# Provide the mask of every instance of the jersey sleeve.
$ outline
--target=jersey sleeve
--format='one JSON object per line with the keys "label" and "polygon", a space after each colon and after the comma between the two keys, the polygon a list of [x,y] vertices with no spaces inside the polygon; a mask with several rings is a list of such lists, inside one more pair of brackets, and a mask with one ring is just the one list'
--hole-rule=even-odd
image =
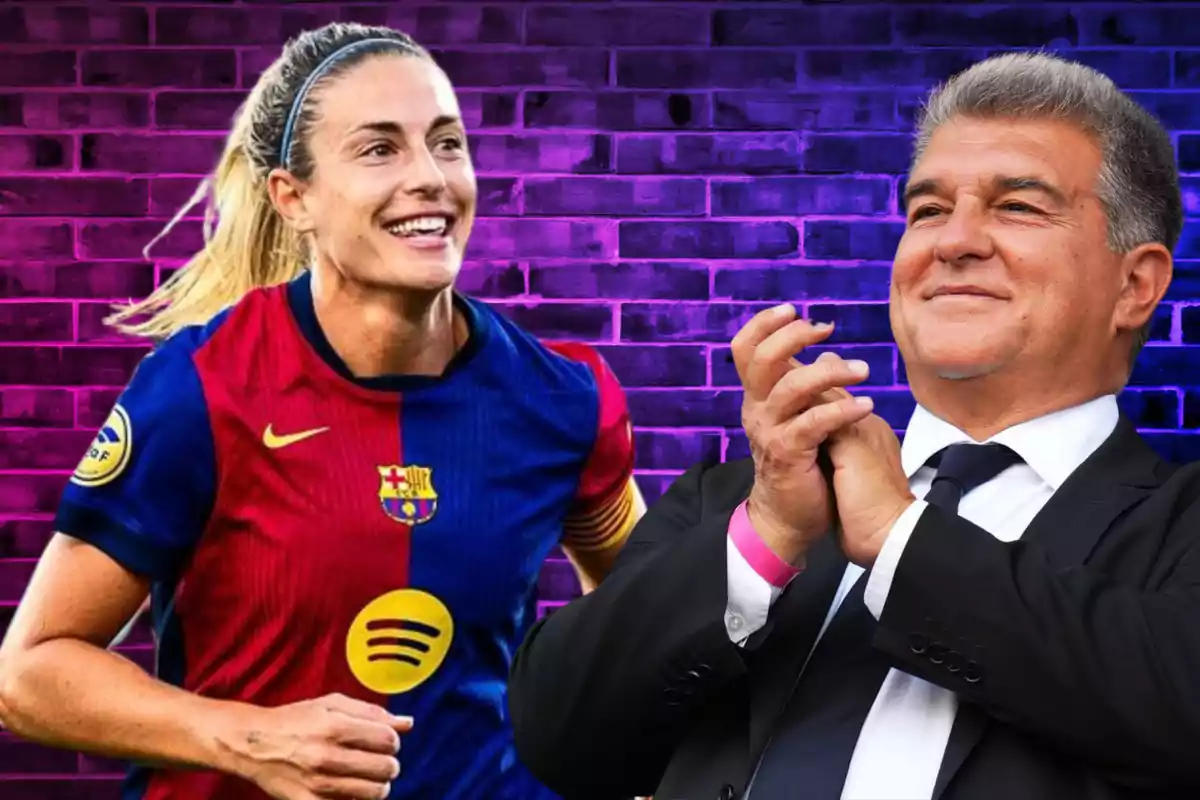
{"label": "jersey sleeve", "polygon": [[633,477],[634,453],[633,431],[625,395],[619,382],[599,353],[589,346],[575,343],[556,343],[553,347],[558,352],[589,367],[594,377],[598,399],[598,422],[594,443],[583,470],[574,502],[564,524],[563,545],[577,551],[593,551],[606,549],[622,543],[645,508]]}
{"label": "jersey sleeve", "polygon": [[215,499],[216,477],[215,447],[201,382],[188,349],[169,339],[142,361],[72,475],[62,495],[55,519],[55,530],[94,545],[134,573],[155,579],[175,577],[208,521]]}

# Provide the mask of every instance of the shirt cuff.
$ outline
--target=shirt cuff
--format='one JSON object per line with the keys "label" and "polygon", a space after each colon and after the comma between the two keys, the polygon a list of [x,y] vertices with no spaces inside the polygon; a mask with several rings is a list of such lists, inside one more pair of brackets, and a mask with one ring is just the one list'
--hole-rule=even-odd
{"label": "shirt cuff", "polygon": [[927,506],[926,502],[917,499],[901,515],[888,535],[870,571],[868,582],[864,588],[864,603],[875,618],[880,619],[891,587],[895,572],[906,546],[912,535],[919,520]]}
{"label": "shirt cuff", "polygon": [[[765,625],[772,605],[782,593],[787,584],[799,571],[783,562],[767,549],[751,526],[743,503],[736,511],[731,521],[727,538],[727,607],[725,615],[726,631],[731,641],[740,645]],[[781,571],[776,564],[765,570],[775,581],[769,580],[745,555],[746,550],[738,546],[739,539],[746,545],[747,533],[750,540],[748,550],[754,555],[754,542],[786,568]]]}

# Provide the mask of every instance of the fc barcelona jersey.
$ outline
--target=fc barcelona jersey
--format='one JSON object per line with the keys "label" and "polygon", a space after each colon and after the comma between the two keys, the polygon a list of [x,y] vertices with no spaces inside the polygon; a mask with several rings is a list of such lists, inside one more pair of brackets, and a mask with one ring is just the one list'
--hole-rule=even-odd
{"label": "fc barcelona jersey", "polygon": [[[583,345],[541,342],[478,302],[454,298],[470,327],[469,341],[442,376],[354,379],[332,350],[316,323],[308,275],[283,286],[257,290],[204,325],[186,328],[159,345],[140,365],[64,491],[56,529],[96,545],[129,569],[152,579],[158,678],[205,696],[275,706],[340,692],[415,718],[414,730],[404,736],[392,798],[527,800],[549,797],[519,764],[510,732],[504,692],[512,656],[536,614],[536,583],[543,559],[559,543],[582,549],[610,546],[626,534],[636,501],[630,421],[619,385],[595,351]],[[133,767],[124,788],[126,800],[261,800],[266,795],[238,779],[210,772]]]}

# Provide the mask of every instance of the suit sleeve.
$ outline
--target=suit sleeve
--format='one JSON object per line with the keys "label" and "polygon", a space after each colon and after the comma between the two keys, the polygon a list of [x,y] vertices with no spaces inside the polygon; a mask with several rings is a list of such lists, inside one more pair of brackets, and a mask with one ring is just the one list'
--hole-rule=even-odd
{"label": "suit sleeve", "polygon": [[745,673],[745,664],[725,630],[726,531],[733,508],[701,518],[701,484],[709,468],[701,464],[682,475],[636,525],[609,575],[596,590],[552,612],[535,624],[516,654],[510,680],[509,701],[517,748],[524,763],[551,789],[572,798],[648,795],[654,791],[674,750],[686,732],[690,715],[714,692]]}
{"label": "suit sleeve", "polygon": [[1194,544],[1200,525],[1200,503],[1195,503],[1172,524],[1189,547],[1178,547],[1163,578],[1145,590],[1122,584],[1086,567],[1056,569],[1039,547],[1025,542],[1003,543],[970,522],[932,506],[925,508],[900,558],[881,616],[875,644],[899,660],[900,669],[956,692],[962,701],[974,703],[992,718],[1032,734],[1058,749],[1092,764],[1112,780],[1143,789],[1162,782],[1200,786],[1200,760],[1195,759],[1195,744],[1200,738],[1200,545]]}
{"label": "suit sleeve", "polygon": [[157,581],[175,577],[206,525],[213,506],[216,485],[214,445],[203,390],[188,349],[170,339],[142,361],[66,485],[55,518],[55,530],[92,544],[134,573]]}
{"label": "suit sleeve", "polygon": [[549,346],[557,352],[588,367],[594,379],[597,396],[597,418],[595,439],[581,475],[576,497],[564,524],[563,545],[577,552],[604,550],[621,544],[626,540],[634,524],[645,510],[633,476],[634,454],[633,429],[624,392],[616,377],[601,356],[591,347],[578,343],[555,343]]}

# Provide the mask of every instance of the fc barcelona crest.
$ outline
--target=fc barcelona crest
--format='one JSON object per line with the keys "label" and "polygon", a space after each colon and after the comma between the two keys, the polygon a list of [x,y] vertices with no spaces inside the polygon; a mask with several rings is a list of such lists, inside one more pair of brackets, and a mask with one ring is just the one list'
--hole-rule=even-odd
{"label": "fc barcelona crest", "polygon": [[436,513],[438,497],[432,482],[432,469],[428,467],[389,465],[377,467],[380,478],[379,496],[382,509],[387,516],[403,524],[416,525],[428,521]]}

